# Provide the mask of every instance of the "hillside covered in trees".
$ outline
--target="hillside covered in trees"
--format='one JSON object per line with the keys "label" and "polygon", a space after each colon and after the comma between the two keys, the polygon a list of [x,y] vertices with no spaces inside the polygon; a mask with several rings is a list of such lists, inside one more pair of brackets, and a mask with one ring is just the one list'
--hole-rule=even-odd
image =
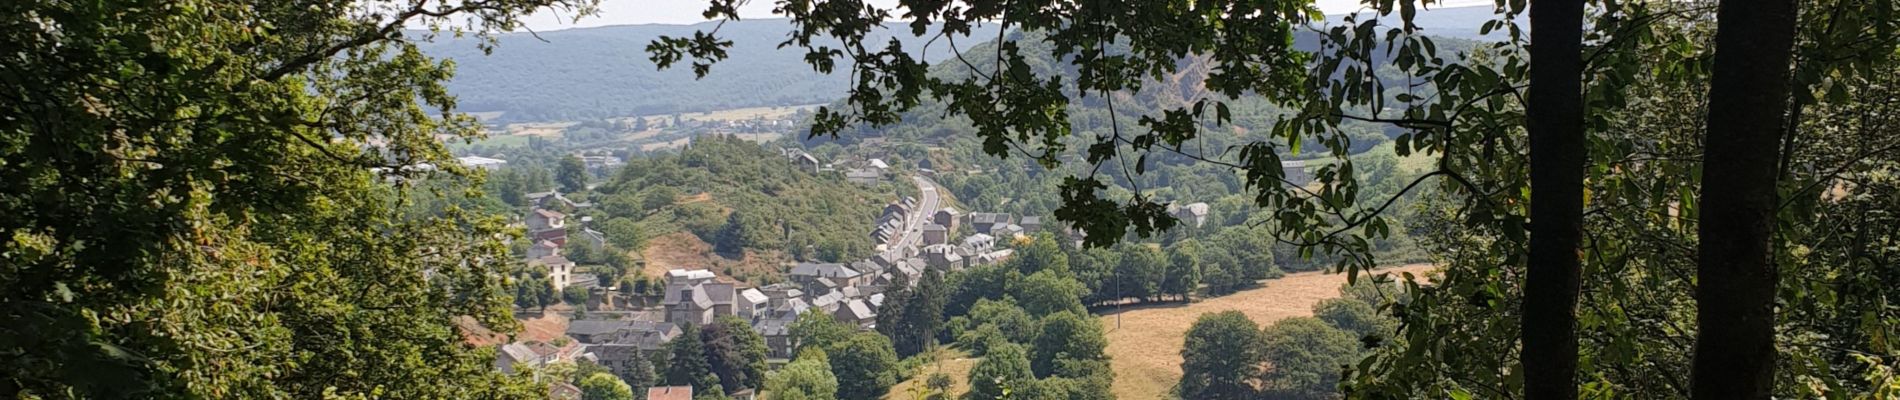
{"label": "hillside covered in trees", "polygon": [[[714,23],[687,25],[633,25],[570,29],[536,33],[500,33],[492,53],[485,54],[474,38],[458,39],[445,36],[418,45],[431,57],[457,60],[454,77],[445,85],[459,100],[459,111],[480,113],[499,112],[501,121],[560,121],[707,111],[748,107],[798,105],[829,102],[842,97],[850,83],[848,75],[818,73],[805,63],[802,52],[777,48],[790,26],[785,18],[726,22],[719,30],[722,35],[730,35],[736,45],[728,51],[729,59],[701,80],[688,69],[658,70],[643,50],[648,43],[662,36],[689,37],[696,31],[713,29]],[[940,42],[926,48],[923,41],[906,34],[895,36],[911,54],[939,60],[948,52],[948,44]],[[908,29],[896,24],[875,30],[875,37],[891,38],[890,29]]]}
{"label": "hillside covered in trees", "polygon": [[801,260],[845,260],[866,258],[873,250],[867,235],[884,204],[897,199],[902,187],[887,183],[874,187],[845,182],[837,173],[821,173],[794,167],[789,160],[768,146],[725,136],[703,136],[676,153],[636,158],[601,182],[587,198],[598,205],[580,214],[594,217],[608,227],[631,225],[647,236],[679,231],[691,232],[730,258],[738,258],[745,251],[779,251]]}

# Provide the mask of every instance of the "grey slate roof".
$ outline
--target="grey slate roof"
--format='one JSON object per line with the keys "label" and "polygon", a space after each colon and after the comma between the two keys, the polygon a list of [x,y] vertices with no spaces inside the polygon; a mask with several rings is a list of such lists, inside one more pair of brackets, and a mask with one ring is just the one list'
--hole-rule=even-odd
{"label": "grey slate roof", "polygon": [[839,263],[799,263],[792,269],[792,275],[797,276],[824,277],[852,278],[860,275],[861,273],[851,268]]}

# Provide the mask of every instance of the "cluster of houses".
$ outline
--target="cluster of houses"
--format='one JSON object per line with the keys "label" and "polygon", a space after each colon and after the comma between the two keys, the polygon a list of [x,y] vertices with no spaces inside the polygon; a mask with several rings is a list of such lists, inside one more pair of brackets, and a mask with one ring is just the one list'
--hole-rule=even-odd
{"label": "cluster of houses", "polygon": [[[875,328],[878,308],[884,304],[886,292],[920,281],[925,271],[933,269],[947,273],[980,264],[1002,262],[1011,255],[1011,250],[997,248],[998,234],[1023,230],[1025,223],[1037,227],[1035,217],[1013,222],[1008,214],[978,213],[966,216],[947,208],[928,214],[923,244],[880,253],[867,259],[848,263],[805,262],[791,266],[786,281],[754,288],[703,269],[676,269],[667,272],[658,309],[630,313],[621,320],[571,320],[564,334],[573,341],[565,346],[540,343],[512,343],[501,346],[498,368],[508,372],[523,364],[537,365],[552,362],[588,359],[617,373],[630,373],[637,353],[649,360],[664,356],[666,344],[680,335],[684,327],[708,325],[727,315],[743,319],[764,338],[771,358],[791,358],[796,345],[789,328],[803,314],[820,313],[848,325],[867,330]],[[562,226],[562,214],[539,209],[530,218],[531,230],[538,232]],[[908,199],[892,203],[886,216],[900,227],[907,225],[915,199]],[[959,224],[968,224],[980,231],[951,242],[950,233]],[[562,238],[549,234],[547,242]]]}
{"label": "cluster of houses", "polygon": [[877,219],[875,226],[870,234],[873,244],[881,248],[888,248],[905,235],[906,223],[913,213],[913,209],[919,206],[917,198],[906,196],[886,205]]}
{"label": "cluster of houses", "polygon": [[553,209],[557,203],[566,209],[591,208],[591,203],[572,201],[557,191],[529,193],[526,198],[533,205],[525,219],[528,239],[531,243],[525,257],[530,266],[545,268],[550,281],[555,290],[563,290],[571,286],[581,286],[590,289],[600,287],[595,275],[575,273],[575,263],[562,255],[562,250],[571,240],[587,240],[598,246],[605,246],[605,234],[585,226],[589,221],[583,220],[578,237],[570,238],[568,216]]}
{"label": "cluster of houses", "polygon": [[871,185],[884,181],[890,172],[891,165],[882,159],[872,158],[860,161],[850,160],[841,160],[830,163],[822,163],[813,155],[802,149],[797,148],[781,147],[778,152],[789,160],[795,167],[814,173],[835,171],[840,173],[849,182],[867,185]]}
{"label": "cluster of houses", "polygon": [[[509,373],[523,366],[578,360],[590,360],[620,375],[631,373],[639,358],[654,360],[666,357],[666,346],[688,328],[706,325],[730,316],[742,319],[764,338],[770,358],[791,358],[797,345],[789,329],[800,316],[815,313],[863,330],[874,329],[887,293],[921,281],[926,271],[952,272],[979,265],[1003,262],[1013,255],[1012,250],[998,244],[1044,228],[1039,217],[986,212],[963,213],[951,207],[929,209],[932,203],[905,196],[886,205],[870,235],[880,251],[866,259],[849,262],[807,262],[791,265],[783,282],[754,287],[703,269],[677,269],[666,272],[658,295],[648,295],[637,302],[648,306],[634,311],[596,311],[588,315],[613,319],[577,319],[569,322],[564,332],[566,339],[552,343],[519,342],[500,345],[497,368]],[[545,267],[556,289],[583,285],[591,290],[600,287],[591,274],[574,273],[574,263],[560,255],[571,240],[603,240],[599,234],[557,210],[581,209],[593,205],[571,201],[558,192],[532,193],[527,198],[534,204],[526,218],[529,240],[533,241],[528,264]],[[794,165],[816,171],[832,169],[800,149],[780,150]],[[690,387],[652,387],[648,399],[691,398]],[[558,399],[579,391],[558,383],[550,391]],[[877,170],[880,177],[888,166],[873,158],[858,168]],[[740,391],[734,398],[746,398],[752,391]],[[568,229],[577,222],[582,229]],[[1204,216],[1206,204],[1198,208]]]}

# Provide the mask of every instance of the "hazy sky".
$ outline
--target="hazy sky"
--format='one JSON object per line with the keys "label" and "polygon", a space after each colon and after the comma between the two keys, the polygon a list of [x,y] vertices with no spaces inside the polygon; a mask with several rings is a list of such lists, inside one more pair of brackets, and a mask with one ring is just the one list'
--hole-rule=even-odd
{"label": "hazy sky", "polygon": [[[657,23],[662,24],[690,24],[705,21],[700,15],[709,3],[705,0],[602,0],[600,15],[585,18],[577,23],[571,22],[573,15],[543,12],[530,17],[528,27],[538,32],[577,27]],[[1317,0],[1322,10],[1328,14],[1339,14],[1360,10],[1360,0]],[[772,0],[753,0],[741,10],[741,16],[747,18],[771,18]],[[1494,0],[1441,0],[1445,7],[1451,7],[1494,4]],[[868,0],[874,4],[889,7],[897,0]],[[1153,0],[1130,0],[1135,1],[1157,1]]]}

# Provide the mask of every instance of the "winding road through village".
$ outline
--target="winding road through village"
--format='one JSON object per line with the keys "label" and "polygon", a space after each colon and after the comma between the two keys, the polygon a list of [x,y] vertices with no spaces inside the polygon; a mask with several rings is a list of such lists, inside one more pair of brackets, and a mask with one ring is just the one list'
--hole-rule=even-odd
{"label": "winding road through village", "polygon": [[912,176],[912,181],[919,188],[920,194],[917,207],[912,208],[904,226],[903,232],[899,239],[886,247],[885,254],[894,258],[902,258],[911,256],[915,254],[915,246],[921,243],[922,230],[933,213],[941,207],[941,202],[938,185],[926,178],[919,176]]}

